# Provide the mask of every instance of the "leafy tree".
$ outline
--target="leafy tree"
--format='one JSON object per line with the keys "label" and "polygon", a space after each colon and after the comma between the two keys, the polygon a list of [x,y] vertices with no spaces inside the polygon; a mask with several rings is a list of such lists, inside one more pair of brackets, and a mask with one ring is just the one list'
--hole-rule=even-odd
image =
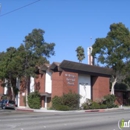
{"label": "leafy tree", "polygon": [[[11,88],[12,96],[13,101],[15,98],[15,94],[17,93],[14,93],[14,90],[16,90],[15,87],[16,89],[16,85],[15,81],[17,73],[17,63],[19,63],[15,60],[14,59],[15,55],[16,57],[16,50],[17,52],[16,48],[12,47],[11,47],[7,49],[5,53],[1,53],[0,60],[0,77],[3,81],[3,85],[2,83],[3,86],[7,86]],[[6,78],[6,83],[5,81]]]}
{"label": "leafy tree", "polygon": [[126,28],[124,24],[120,23],[115,23],[110,25],[110,30],[105,38],[97,38],[95,42],[92,47],[93,47],[92,55],[95,57],[100,64],[106,67],[113,69],[112,77],[112,81],[111,94],[114,94],[114,86],[116,82],[121,82],[126,77],[127,73],[126,61],[129,61],[130,59],[130,33],[128,29],[129,28]]}
{"label": "leafy tree", "polygon": [[[24,43],[20,45],[17,49],[13,47],[8,48],[6,52],[1,52],[0,55],[0,78],[4,80],[5,79],[9,80],[8,81],[8,84],[11,88],[13,94],[13,90],[16,91],[13,89],[14,79],[19,78],[19,79],[24,78],[25,82],[26,96],[26,103],[28,107],[27,101],[29,82],[30,76],[35,77],[36,72],[36,68],[43,64],[44,63],[48,63],[50,62],[46,59],[55,54],[54,49],[55,43],[46,43],[43,36],[45,32],[41,29],[34,29],[33,31],[26,36],[25,37]],[[14,99],[14,96],[13,97]]]}
{"label": "leafy tree", "polygon": [[84,49],[82,46],[78,46],[80,47],[77,47],[76,51],[77,53],[77,57],[79,61],[79,62],[83,62],[81,61],[85,58]]}
{"label": "leafy tree", "polygon": [[40,66],[41,65],[44,63],[47,63],[50,62],[46,59],[50,57],[50,56],[55,54],[54,49],[55,43],[49,43],[45,42],[44,38],[43,36],[45,32],[41,29],[33,29],[31,33],[30,33],[26,36],[25,37],[24,44],[20,44],[22,45],[18,48],[18,55],[20,55],[21,59],[21,63],[20,61],[22,68],[21,66],[22,70],[21,72],[20,70],[21,75],[25,77],[26,91],[26,105],[27,103],[28,87],[29,79],[31,76],[35,77],[36,71],[36,67]]}
{"label": "leafy tree", "polygon": [[125,80],[124,78],[123,83],[127,85],[128,89],[130,89],[130,74],[129,76],[130,70],[130,61],[127,61],[125,65],[126,74],[125,75]]}

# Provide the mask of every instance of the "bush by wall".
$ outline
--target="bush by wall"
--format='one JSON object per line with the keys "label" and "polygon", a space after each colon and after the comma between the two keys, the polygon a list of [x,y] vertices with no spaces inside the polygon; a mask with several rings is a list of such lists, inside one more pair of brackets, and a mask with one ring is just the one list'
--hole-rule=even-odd
{"label": "bush by wall", "polygon": [[92,102],[91,106],[90,104],[90,109],[100,109],[100,104],[96,102]]}
{"label": "bush by wall", "polygon": [[130,105],[130,96],[128,99],[128,105]]}
{"label": "bush by wall", "polygon": [[63,105],[63,101],[62,97],[55,96],[52,100],[52,107],[53,109],[57,109],[57,107]]}
{"label": "bush by wall", "polygon": [[68,94],[64,94],[62,98],[63,102],[63,106],[64,105],[68,106],[71,110],[76,109],[78,109],[79,105],[79,103],[80,95],[75,93],[69,92]]}
{"label": "bush by wall", "polygon": [[55,110],[66,111],[71,110],[69,106],[63,105],[57,105],[56,107],[55,105]]}
{"label": "bush by wall", "polygon": [[68,110],[73,110],[78,109],[79,105],[79,103],[80,95],[75,93],[70,92],[67,94],[62,94],[64,95],[60,97],[56,96],[52,99],[52,108],[56,110],[65,110],[63,111]]}
{"label": "bush by wall", "polygon": [[8,99],[10,98],[6,95],[4,95],[0,98],[3,99],[1,100]]}
{"label": "bush by wall", "polygon": [[105,97],[101,100],[103,101],[97,102],[95,102],[91,100],[88,101],[90,102],[86,102],[82,104],[82,106],[84,110],[89,109],[101,109],[110,108],[117,107],[117,105],[115,105],[115,103],[116,97],[113,95],[106,95],[108,96],[103,96]]}
{"label": "bush by wall", "polygon": [[116,107],[115,102],[116,98],[115,95],[106,95],[108,96],[104,96],[104,98],[103,105],[104,103],[107,107],[108,108]]}
{"label": "bush by wall", "polygon": [[40,109],[41,105],[40,100],[40,94],[36,91],[31,93],[28,95],[28,104],[30,108],[36,109]]}

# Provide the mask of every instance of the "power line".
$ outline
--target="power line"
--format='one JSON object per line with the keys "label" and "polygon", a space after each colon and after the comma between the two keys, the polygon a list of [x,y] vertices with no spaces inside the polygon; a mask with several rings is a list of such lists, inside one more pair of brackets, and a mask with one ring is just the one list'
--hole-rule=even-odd
{"label": "power line", "polygon": [[1,17],[9,14],[19,10],[26,7],[36,3],[40,1],[41,0],[36,0],[38,1],[35,1],[26,5],[23,6],[13,10],[8,12],[1,15],[0,16]]}

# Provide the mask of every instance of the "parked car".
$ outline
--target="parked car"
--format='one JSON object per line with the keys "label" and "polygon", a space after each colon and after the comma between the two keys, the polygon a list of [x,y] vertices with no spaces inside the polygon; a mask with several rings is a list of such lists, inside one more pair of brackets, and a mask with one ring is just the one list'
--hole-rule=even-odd
{"label": "parked car", "polygon": [[15,101],[11,100],[9,100],[5,99],[7,100],[2,100],[1,105],[2,110],[3,109],[10,108],[15,109]]}
{"label": "parked car", "polygon": [[0,101],[0,106],[1,108],[2,101]]}

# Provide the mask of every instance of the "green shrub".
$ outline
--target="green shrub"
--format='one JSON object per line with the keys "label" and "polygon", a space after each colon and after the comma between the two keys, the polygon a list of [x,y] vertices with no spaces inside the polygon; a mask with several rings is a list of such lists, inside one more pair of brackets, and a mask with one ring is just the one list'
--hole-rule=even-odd
{"label": "green shrub", "polygon": [[115,103],[116,97],[113,95],[106,95],[108,96],[104,96],[104,98],[101,98],[103,99],[99,102],[95,102],[90,100],[87,100],[87,102],[82,104],[82,106],[84,110],[89,109],[98,109],[102,108],[100,109],[110,108],[117,107],[117,105]]}
{"label": "green shrub", "polygon": [[87,103],[83,103],[81,106],[81,108],[85,109],[83,110],[89,109],[89,107]]}
{"label": "green shrub", "polygon": [[69,92],[68,94],[64,94],[62,98],[63,98],[63,103],[64,105],[69,107],[71,110],[78,109],[79,107],[79,103],[80,95],[75,93]]}
{"label": "green shrub", "polygon": [[63,105],[57,105],[55,108],[57,109],[55,110],[66,111],[70,110],[69,106]]}
{"label": "green shrub", "polygon": [[55,96],[52,100],[52,109],[57,109],[57,106],[63,105],[63,102],[62,97]]}
{"label": "green shrub", "polygon": [[1,100],[8,99],[10,98],[6,95],[4,95],[0,98],[3,99]]}
{"label": "green shrub", "polygon": [[60,97],[56,96],[52,99],[52,108],[56,110],[61,110],[59,109],[64,110],[66,110],[64,109],[69,110],[74,110],[78,108],[79,107],[79,103],[80,95],[75,93],[70,92],[67,94],[62,94],[64,95]]}
{"label": "green shrub", "polygon": [[104,104],[100,104],[100,108],[103,109],[107,108],[107,105]]}
{"label": "green shrub", "polygon": [[82,104],[82,106],[84,110],[91,109],[103,109],[108,108],[107,105],[103,104],[100,104],[96,102],[92,102],[92,104],[91,105],[85,104],[87,103]]}
{"label": "green shrub", "polygon": [[115,95],[106,95],[108,96],[104,96],[104,98],[103,105],[104,103],[107,107],[108,108],[116,107],[115,106],[115,102],[116,98]]}
{"label": "green shrub", "polygon": [[128,97],[128,104],[127,104],[129,107],[130,103],[130,97]]}
{"label": "green shrub", "polygon": [[41,105],[40,100],[40,94],[36,91],[31,93],[28,95],[28,104],[30,108],[36,109],[40,109]]}
{"label": "green shrub", "polygon": [[100,108],[100,104],[99,104],[96,102],[92,102],[91,107],[90,105],[90,109],[99,109]]}

